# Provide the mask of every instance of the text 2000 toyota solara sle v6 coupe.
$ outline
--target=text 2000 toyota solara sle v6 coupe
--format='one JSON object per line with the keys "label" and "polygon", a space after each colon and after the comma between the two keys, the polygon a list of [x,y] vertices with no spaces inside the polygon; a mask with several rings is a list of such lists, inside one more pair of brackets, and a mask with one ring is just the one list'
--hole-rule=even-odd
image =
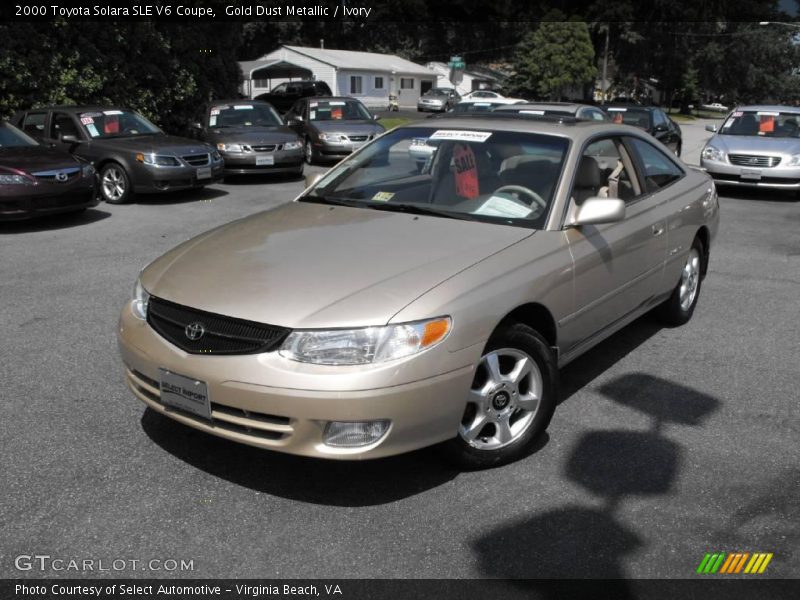
{"label": "text 2000 toyota solara sle v6 coupe", "polygon": [[[558,398],[558,369],[646,311],[656,309],[669,324],[683,324],[693,316],[718,224],[718,196],[709,175],[686,167],[668,149],[637,128],[600,122],[553,122],[546,118],[489,116],[440,119],[408,125],[386,133],[331,170],[293,202],[214,229],[176,247],[141,271],[132,300],[122,309],[118,333],[128,386],[150,409],[203,431],[258,447],[314,457],[361,459],[392,455],[439,443],[465,468],[494,466],[525,455],[548,425]],[[422,138],[436,150],[421,169],[408,151],[411,140]]]}

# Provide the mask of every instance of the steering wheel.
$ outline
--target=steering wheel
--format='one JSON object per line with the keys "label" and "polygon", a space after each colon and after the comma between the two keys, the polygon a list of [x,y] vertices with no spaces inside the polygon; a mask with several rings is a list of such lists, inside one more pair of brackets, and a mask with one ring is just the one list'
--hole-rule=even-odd
{"label": "steering wheel", "polygon": [[504,192],[514,192],[522,195],[532,200],[531,205],[536,202],[542,210],[547,210],[547,204],[544,199],[542,199],[540,195],[534,191],[526,187],[518,185],[504,185],[494,191],[493,194],[496,194]]}

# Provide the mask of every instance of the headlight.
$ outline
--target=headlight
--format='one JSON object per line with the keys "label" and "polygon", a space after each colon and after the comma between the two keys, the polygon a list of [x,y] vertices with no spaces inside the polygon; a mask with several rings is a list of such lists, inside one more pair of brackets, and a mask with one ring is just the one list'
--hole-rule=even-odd
{"label": "headlight", "polygon": [[283,344],[279,352],[282,357],[301,362],[329,365],[354,365],[384,362],[412,355],[433,347],[445,339],[451,328],[451,320],[448,316],[426,321],[386,326],[344,330],[330,330],[296,331],[291,333]]}
{"label": "headlight", "polygon": [[95,168],[90,164],[88,164],[83,166],[82,171],[82,176],[85,178],[94,176],[95,172]]}
{"label": "headlight", "polygon": [[146,320],[147,316],[147,312],[150,294],[145,290],[138,278],[134,289],[133,298],[131,304],[131,309],[134,316],[139,319]]}
{"label": "headlight", "polygon": [[295,141],[293,142],[289,142],[284,144],[283,149],[286,150],[297,150],[301,149],[302,145],[303,144],[299,141]]}
{"label": "headlight", "polygon": [[17,174],[4,174],[0,173],[0,185],[30,185],[34,183],[31,179],[23,175]]}
{"label": "headlight", "polygon": [[703,159],[708,160],[721,162],[725,160],[725,153],[721,150],[711,145],[707,145],[703,150],[701,155]]}
{"label": "headlight", "polygon": [[800,155],[792,155],[790,159],[786,164],[786,166],[790,166],[791,167],[796,166],[800,166]]}
{"label": "headlight", "polygon": [[217,149],[223,152],[240,153],[244,151],[242,144],[233,144],[217,143]]}
{"label": "headlight", "polygon": [[342,138],[341,134],[319,133],[318,136],[320,140],[329,142],[338,143],[342,141],[341,138]]}
{"label": "headlight", "polygon": [[180,166],[180,163],[176,157],[167,155],[158,155],[153,153],[145,154],[140,153],[136,155],[136,160],[143,163],[158,166]]}
{"label": "headlight", "polygon": [[221,160],[221,157],[218,151],[214,149],[212,149],[210,153],[213,161],[217,161]]}

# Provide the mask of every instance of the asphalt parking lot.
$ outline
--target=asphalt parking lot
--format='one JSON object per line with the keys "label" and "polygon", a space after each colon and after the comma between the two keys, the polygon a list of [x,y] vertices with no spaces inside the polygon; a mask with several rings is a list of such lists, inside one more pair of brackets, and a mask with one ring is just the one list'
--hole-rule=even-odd
{"label": "asphalt parking lot", "polygon": [[[768,577],[800,577],[800,486],[798,385],[800,261],[800,202],[791,194],[723,192],[721,226],[694,318],[685,328],[665,329],[649,316],[638,320],[563,370],[562,398],[546,439],[536,453],[517,463],[491,471],[458,473],[430,449],[372,463],[332,463],[268,453],[211,437],[153,414],[126,390],[115,340],[116,320],[141,267],[181,241],[214,226],[290,200],[302,189],[301,180],[240,179],[193,192],[147,199],[125,206],[101,205],[80,215],[0,226],[0,325],[4,334],[0,346],[2,480],[0,578],[101,576],[397,578],[520,577],[692,577],[706,551],[773,552]],[[192,560],[193,571],[164,573],[132,569],[96,573],[17,571],[13,559],[20,554],[46,554],[67,559]],[[684,159],[696,163],[705,133],[700,122],[684,126]]]}

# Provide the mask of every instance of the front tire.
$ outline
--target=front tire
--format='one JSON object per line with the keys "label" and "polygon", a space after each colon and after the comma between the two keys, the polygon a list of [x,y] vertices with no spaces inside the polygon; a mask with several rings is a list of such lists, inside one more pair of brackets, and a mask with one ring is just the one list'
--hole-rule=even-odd
{"label": "front tire", "polygon": [[309,165],[313,165],[318,159],[317,153],[314,149],[310,139],[306,138],[304,145],[304,156],[305,162]]}
{"label": "front tire", "polygon": [[131,194],[131,187],[130,180],[124,168],[117,163],[108,163],[102,169],[100,173],[100,190],[104,201],[110,204],[123,204],[129,201]]}
{"label": "front tire", "polygon": [[695,238],[685,261],[679,282],[668,299],[657,309],[658,317],[668,326],[679,326],[685,324],[691,319],[699,297],[702,280],[703,268],[705,257],[705,249],[699,238]]}
{"label": "front tire", "polygon": [[517,460],[529,452],[546,429],[552,417],[557,402],[558,388],[558,370],[554,354],[544,338],[526,324],[514,323],[495,332],[487,344],[476,371],[457,436],[442,447],[450,460],[463,469],[480,469],[496,467]]}

